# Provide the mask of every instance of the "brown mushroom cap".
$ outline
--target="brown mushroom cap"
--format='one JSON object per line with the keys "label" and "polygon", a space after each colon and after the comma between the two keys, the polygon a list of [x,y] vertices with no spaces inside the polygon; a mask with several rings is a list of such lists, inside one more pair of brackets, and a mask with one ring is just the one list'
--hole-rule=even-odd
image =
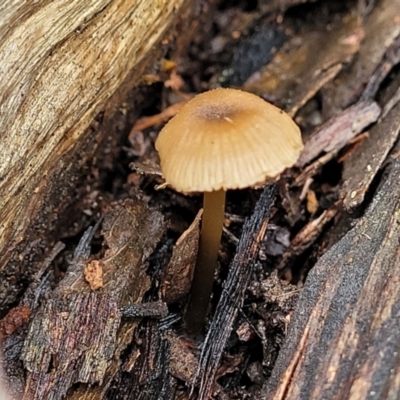
{"label": "brown mushroom cap", "polygon": [[253,94],[235,89],[216,89],[198,95],[185,104],[175,117],[162,129],[156,142],[156,148],[159,153],[162,171],[167,183],[180,192],[207,191],[245,188],[277,176],[286,168],[290,167],[296,162],[303,147],[299,128],[286,113]]}

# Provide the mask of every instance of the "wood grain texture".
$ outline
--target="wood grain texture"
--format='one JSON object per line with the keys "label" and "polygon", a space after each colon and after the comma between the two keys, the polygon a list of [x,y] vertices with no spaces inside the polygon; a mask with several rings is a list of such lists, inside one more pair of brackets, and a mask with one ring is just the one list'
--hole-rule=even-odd
{"label": "wood grain texture", "polygon": [[[146,292],[151,286],[151,279],[144,268],[144,264],[165,232],[166,226],[161,213],[148,208],[141,198],[137,197],[114,205],[104,218],[101,231],[107,246],[104,257],[97,260],[103,271],[104,284],[101,290],[92,291],[82,272],[90,260],[90,244],[94,230],[89,229],[83,236],[75,252],[74,257],[64,277],[55,290],[44,299],[42,293],[38,294],[41,305],[31,320],[22,350],[22,358],[26,372],[26,381],[23,400],[38,399],[58,400],[65,397],[71,386],[81,383],[89,383],[80,388],[79,393],[97,394],[97,399],[105,398],[104,394],[122,364],[120,356],[132,340],[137,325],[143,314],[144,309],[152,306],[143,304],[136,308],[136,320],[126,321],[126,309],[132,311],[137,303],[141,303]],[[73,399],[80,398],[72,389],[69,394]]]}
{"label": "wood grain texture", "polygon": [[[381,61],[385,53],[395,40],[400,33],[400,0],[379,0],[369,15],[364,18],[363,25],[365,35],[359,52],[349,67],[341,71],[331,85],[327,85],[323,90],[329,101],[325,108],[330,116],[338,114],[345,108],[357,101],[363,90],[369,81],[372,74]],[[363,2],[366,4],[370,2]]]}
{"label": "wood grain texture", "polygon": [[[10,255],[4,256],[7,249],[14,248],[21,241],[33,215],[42,207],[43,194],[50,171],[67,169],[62,160],[64,155],[72,150],[98,112],[126,78],[160,40],[182,9],[189,4],[189,0],[178,0],[173,2],[166,0],[139,0],[134,2],[126,0],[93,0],[86,2],[75,0],[37,1],[5,1],[0,6],[0,118],[0,250],[0,271],[6,263]],[[140,76],[133,76],[132,82],[139,81]]]}
{"label": "wood grain texture", "polygon": [[307,399],[397,399],[400,391],[400,299],[399,284],[400,254],[399,250],[400,236],[400,158],[391,163],[388,175],[365,214],[352,229],[335,245],[321,257],[311,272],[301,295],[287,335],[287,340],[279,356],[272,375],[264,389],[263,399],[294,399],[298,400]]}

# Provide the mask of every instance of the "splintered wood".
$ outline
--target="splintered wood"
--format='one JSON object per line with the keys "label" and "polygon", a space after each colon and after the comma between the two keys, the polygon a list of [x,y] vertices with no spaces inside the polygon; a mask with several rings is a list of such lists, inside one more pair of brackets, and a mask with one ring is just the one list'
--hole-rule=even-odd
{"label": "splintered wood", "polygon": [[224,289],[219,302],[210,328],[206,337],[200,357],[199,365],[192,383],[192,390],[199,384],[198,400],[206,400],[212,397],[217,372],[224,348],[231,333],[232,327],[238,312],[244,300],[245,292],[248,286],[260,244],[264,237],[266,230],[271,207],[275,196],[275,191],[273,187],[266,187],[263,192],[255,208],[254,214],[245,222],[242,234],[235,257],[230,268],[229,274],[224,285]]}
{"label": "splintered wood", "polygon": [[130,303],[141,302],[145,293],[150,287],[150,280],[142,264],[152,252],[165,229],[163,219],[160,213],[148,209],[138,198],[118,204],[104,217],[102,232],[107,247],[104,257],[97,262],[102,264],[102,290],[94,291],[85,280],[84,271],[89,255],[88,236],[84,237],[66,274],[49,299],[45,300],[31,322],[29,330],[23,347],[22,358],[28,373],[24,399],[62,399],[73,384],[82,383],[105,385],[112,377],[112,370],[118,368],[119,359],[114,356],[121,353],[132,339],[135,324],[121,324],[121,307]]}

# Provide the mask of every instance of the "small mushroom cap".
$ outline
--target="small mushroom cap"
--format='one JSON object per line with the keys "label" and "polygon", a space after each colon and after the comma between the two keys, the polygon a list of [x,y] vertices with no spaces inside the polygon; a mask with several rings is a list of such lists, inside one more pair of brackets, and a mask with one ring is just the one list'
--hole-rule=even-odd
{"label": "small mushroom cap", "polygon": [[296,162],[303,147],[300,129],[286,113],[253,94],[235,89],[215,89],[198,95],[185,104],[175,117],[161,130],[155,145],[160,157],[162,171],[167,183],[177,190],[183,192],[223,190],[245,188],[277,176],[285,169],[292,166]]}

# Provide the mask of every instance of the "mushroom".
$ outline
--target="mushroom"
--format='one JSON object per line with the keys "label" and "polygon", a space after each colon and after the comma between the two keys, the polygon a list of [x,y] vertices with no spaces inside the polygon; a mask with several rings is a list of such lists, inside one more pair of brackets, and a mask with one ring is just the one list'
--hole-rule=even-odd
{"label": "mushroom", "polygon": [[175,117],[171,119],[161,131],[155,145],[160,157],[161,169],[167,184],[180,192],[204,192],[203,214],[198,256],[192,284],[191,295],[185,317],[186,327],[189,332],[196,333],[202,328],[207,311],[215,273],[223,225],[226,190],[246,188],[276,177],[284,170],[296,162],[303,147],[300,129],[286,113],[253,94],[235,89],[215,89],[198,95],[185,104]]}

